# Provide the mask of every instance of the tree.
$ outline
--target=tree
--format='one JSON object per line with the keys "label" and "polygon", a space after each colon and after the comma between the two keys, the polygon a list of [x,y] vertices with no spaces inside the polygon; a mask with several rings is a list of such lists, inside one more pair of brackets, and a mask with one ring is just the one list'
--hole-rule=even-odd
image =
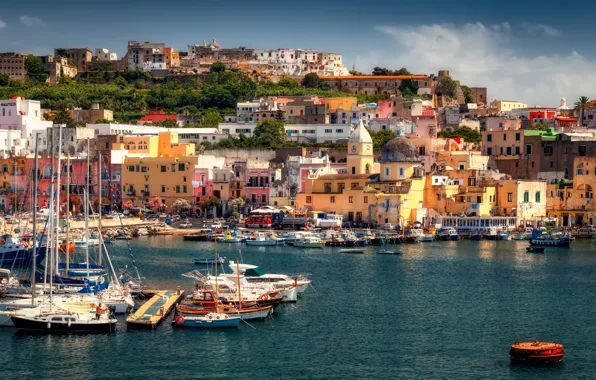
{"label": "tree", "polygon": [[300,87],[300,85],[293,79],[286,77],[284,77],[279,80],[277,84],[282,87],[292,89],[296,89]]}
{"label": "tree", "polygon": [[439,86],[443,95],[453,98],[455,94],[458,84],[457,82],[453,80],[450,76],[441,77],[441,78],[439,82]]}
{"label": "tree", "polygon": [[113,123],[113,120],[103,119],[99,119],[97,120],[96,120],[95,124],[108,124]]}
{"label": "tree", "polygon": [[578,98],[578,100],[574,103],[576,110],[577,110],[581,111],[580,125],[585,126],[584,119],[584,111],[587,110],[591,110],[593,107],[589,97],[585,96],[582,96]]}
{"label": "tree", "polygon": [[53,123],[54,124],[63,124],[67,126],[68,127],[74,127],[76,124],[75,120],[71,117],[71,114],[69,110],[65,109],[61,109],[57,111],[53,117],[50,117],[50,119]]}
{"label": "tree", "polygon": [[303,87],[308,88],[319,88],[319,87],[321,80],[318,74],[314,73],[310,73],[306,74],[301,83]]}
{"label": "tree", "polygon": [[200,126],[207,128],[217,128],[219,124],[219,123],[223,122],[223,118],[218,110],[214,108],[215,109],[210,109],[206,111],[202,118],[202,125]]}
{"label": "tree", "polygon": [[189,201],[188,201],[184,199],[180,198],[176,200],[175,200],[170,207],[176,212],[181,212],[185,210],[188,210],[192,208],[192,206]]}
{"label": "tree", "polygon": [[462,85],[462,90],[464,97],[464,101],[467,105],[468,104],[473,102],[472,95],[472,91],[470,87],[464,85],[463,87]]}
{"label": "tree", "polygon": [[391,75],[392,71],[385,68],[378,67],[374,67],[373,72],[372,70],[372,75],[377,76],[386,76]]}
{"label": "tree", "polygon": [[412,75],[406,68],[402,68],[394,72],[393,75]]}
{"label": "tree", "polygon": [[118,77],[114,80],[114,84],[116,84],[119,88],[124,89],[129,87],[127,80],[122,77]]}
{"label": "tree", "polygon": [[482,135],[477,131],[468,127],[462,127],[453,131],[442,131],[438,133],[438,137],[443,138],[463,138],[467,142],[478,144],[482,141]]}
{"label": "tree", "polygon": [[369,134],[370,134],[373,141],[373,147],[376,148],[383,148],[385,145],[387,143],[391,140],[396,137],[394,133],[390,130],[381,130],[378,132],[374,132],[369,130]]}
{"label": "tree", "polygon": [[175,128],[179,127],[179,126],[176,120],[171,119],[168,119],[164,120],[156,121],[152,122],[152,125],[156,126],[160,126],[168,128]]}
{"label": "tree", "polygon": [[25,68],[27,75],[31,81],[41,83],[45,83],[49,75],[49,71],[45,68],[41,59],[34,56],[30,55],[25,58]]}
{"label": "tree", "polygon": [[418,82],[417,80],[406,79],[401,81],[399,88],[402,93],[403,97],[412,97],[417,96],[419,87]]}
{"label": "tree", "polygon": [[254,131],[254,136],[256,140],[261,146],[266,147],[275,148],[281,146],[285,141],[285,133],[284,124],[280,122],[273,120],[265,120],[260,122],[257,126]]}
{"label": "tree", "polygon": [[275,120],[279,122],[285,122],[285,118],[283,110],[279,109],[276,112],[275,116]]}
{"label": "tree", "polygon": [[149,200],[147,205],[149,209],[156,212],[162,209],[164,206],[162,199],[159,197],[154,197],[150,200]]}
{"label": "tree", "polygon": [[0,74],[0,86],[8,86],[10,82],[9,78],[10,78],[8,74]]}
{"label": "tree", "polygon": [[228,205],[233,211],[238,212],[242,209],[245,203],[244,199],[240,198],[235,198],[237,199],[230,200],[228,203]]}
{"label": "tree", "polygon": [[210,70],[213,73],[220,73],[225,72],[225,66],[222,62],[218,61],[214,63],[213,63]]}

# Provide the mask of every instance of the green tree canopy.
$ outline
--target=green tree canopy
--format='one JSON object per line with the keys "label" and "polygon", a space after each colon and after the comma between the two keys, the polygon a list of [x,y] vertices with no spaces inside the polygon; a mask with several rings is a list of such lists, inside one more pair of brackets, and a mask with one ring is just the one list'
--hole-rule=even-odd
{"label": "green tree canopy", "polygon": [[279,80],[277,84],[282,87],[292,89],[296,89],[300,87],[299,83],[292,79],[287,77],[284,77]]}
{"label": "green tree canopy", "polygon": [[533,130],[546,131],[549,127],[550,126],[546,123],[542,122],[537,122],[539,123],[531,123],[533,124],[529,125],[528,130]]}
{"label": "green tree canopy", "polygon": [[281,146],[285,141],[285,133],[284,124],[280,122],[273,120],[264,120],[258,124],[254,131],[254,137],[260,146],[273,148]]}
{"label": "green tree canopy", "polygon": [[303,87],[308,88],[315,89],[328,90],[330,87],[327,81],[321,79],[318,74],[314,73],[309,73],[307,74],[306,74],[301,83]]}
{"label": "green tree canopy", "polygon": [[383,148],[387,142],[388,142],[397,136],[390,130],[381,130],[378,132],[374,132],[370,130],[369,129],[369,134],[370,134],[373,141],[373,147],[376,148]]}
{"label": "green tree canopy", "polygon": [[463,138],[467,142],[478,144],[482,141],[482,135],[477,131],[468,127],[462,127],[452,131],[442,131],[438,133],[438,137],[445,138]]}
{"label": "green tree canopy", "polygon": [[463,87],[462,85],[462,90],[464,97],[464,102],[467,104],[472,103],[473,99],[472,98],[472,91],[470,87],[464,85]]}
{"label": "green tree canopy", "polygon": [[30,80],[34,82],[41,83],[45,83],[45,82],[49,76],[49,71],[45,68],[41,59],[34,56],[30,55],[25,58],[25,69]]}
{"label": "green tree canopy", "polygon": [[390,70],[386,68],[376,67],[373,70],[372,75],[377,76],[387,76],[408,75],[412,75],[406,68],[402,68],[398,70]]}
{"label": "green tree canopy", "polygon": [[452,98],[456,95],[455,94],[458,84],[457,82],[453,80],[450,76],[443,76],[439,81],[439,86],[441,91],[444,96],[447,96]]}
{"label": "green tree canopy", "polygon": [[215,73],[219,73],[224,72],[226,68],[225,65],[221,62],[220,61],[216,61],[216,62],[212,64],[210,71]]}
{"label": "green tree canopy", "polygon": [[219,124],[219,123],[223,122],[223,118],[220,113],[217,109],[208,109],[204,114],[202,118],[202,125],[200,126],[207,128],[217,128]]}
{"label": "green tree canopy", "polygon": [[0,72],[0,86],[8,86],[10,82],[9,79],[10,78],[8,74],[1,74]]}
{"label": "green tree canopy", "polygon": [[72,127],[76,126],[76,122],[75,121],[71,116],[71,114],[69,110],[65,109],[61,109],[57,111],[56,111],[54,116],[49,119],[54,123],[52,124],[63,124],[67,126],[68,127]]}

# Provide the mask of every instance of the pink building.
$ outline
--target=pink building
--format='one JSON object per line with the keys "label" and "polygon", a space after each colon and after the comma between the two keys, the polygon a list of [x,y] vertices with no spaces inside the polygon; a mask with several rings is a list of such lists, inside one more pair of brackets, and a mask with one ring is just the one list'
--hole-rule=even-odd
{"label": "pink building", "polygon": [[195,203],[196,204],[203,200],[207,200],[213,196],[213,177],[211,169],[203,168],[195,168],[193,187],[194,191]]}
{"label": "pink building", "polygon": [[268,204],[270,195],[270,185],[272,173],[270,168],[247,168],[246,197],[247,203],[252,207],[256,207]]}
{"label": "pink building", "polygon": [[384,119],[390,118],[392,115],[394,111],[393,104],[394,100],[392,99],[382,99],[378,101],[379,113],[379,118]]}
{"label": "pink building", "polygon": [[422,110],[422,114],[419,116],[413,116],[412,119],[416,124],[416,129],[415,133],[416,137],[421,137],[426,138],[428,137],[433,138],[437,137],[437,124],[435,111],[431,107],[427,106]]}

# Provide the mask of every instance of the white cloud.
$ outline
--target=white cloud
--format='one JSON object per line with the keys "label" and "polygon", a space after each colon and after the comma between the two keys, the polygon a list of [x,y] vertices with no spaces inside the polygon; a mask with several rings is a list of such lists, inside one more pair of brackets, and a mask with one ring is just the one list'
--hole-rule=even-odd
{"label": "white cloud", "polygon": [[27,27],[43,26],[45,23],[40,18],[24,15],[19,18],[21,23]]}
{"label": "white cloud", "polygon": [[5,22],[1,20],[0,21],[0,29],[3,29],[7,27],[7,26],[6,22]]}
{"label": "white cloud", "polygon": [[560,98],[575,99],[582,95],[591,96],[596,86],[596,63],[588,60],[576,52],[565,55],[552,55],[524,56],[514,51],[511,42],[512,37],[511,29],[502,24],[487,27],[480,23],[458,25],[427,25],[412,27],[402,27],[380,26],[375,29],[391,37],[395,41],[395,46],[388,46],[382,51],[372,51],[364,56],[357,56],[356,67],[358,71],[369,72],[376,66],[395,68],[407,67],[411,72],[425,74],[436,73],[441,69],[450,70],[452,76],[463,84],[480,87],[487,87],[489,99],[497,98],[523,101],[532,105],[557,106]]}
{"label": "white cloud", "polygon": [[522,24],[522,26],[527,32],[532,33],[541,33],[547,36],[554,37],[561,35],[561,32],[557,29],[554,28],[543,24],[531,24],[526,22]]}

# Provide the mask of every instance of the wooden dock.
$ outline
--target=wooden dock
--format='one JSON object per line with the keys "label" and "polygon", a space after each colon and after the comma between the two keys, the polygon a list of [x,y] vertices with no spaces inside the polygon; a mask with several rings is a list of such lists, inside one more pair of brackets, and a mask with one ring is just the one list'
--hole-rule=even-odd
{"label": "wooden dock", "polygon": [[126,319],[128,328],[140,328],[153,329],[167,317],[177,303],[184,297],[184,290],[161,290],[146,302],[133,314]]}

